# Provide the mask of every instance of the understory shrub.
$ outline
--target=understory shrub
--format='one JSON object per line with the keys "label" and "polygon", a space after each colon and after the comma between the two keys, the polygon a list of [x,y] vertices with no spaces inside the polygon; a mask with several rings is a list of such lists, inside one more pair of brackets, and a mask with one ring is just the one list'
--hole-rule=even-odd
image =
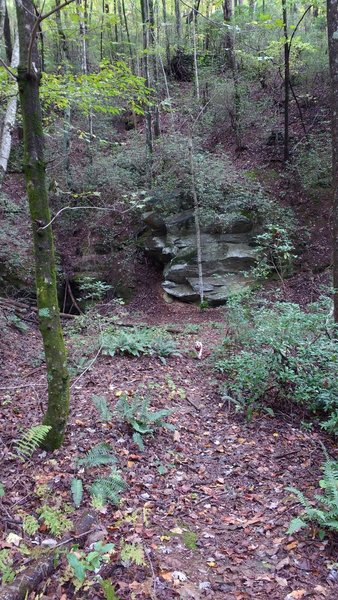
{"label": "understory shrub", "polygon": [[102,333],[101,337],[102,353],[112,356],[118,353],[135,357],[142,355],[157,356],[164,361],[166,357],[179,354],[175,340],[167,333],[162,332],[154,328],[121,328],[114,330],[108,330]]}
{"label": "understory shrub", "polygon": [[328,457],[322,467],[323,473],[323,478],[319,481],[319,485],[323,492],[320,494],[314,494],[314,501],[308,500],[302,492],[295,487],[286,488],[293,493],[304,508],[304,510],[300,517],[295,517],[290,523],[287,534],[293,534],[303,528],[307,527],[309,523],[318,530],[319,536],[322,538],[325,534],[325,530],[330,530],[338,533],[338,462],[331,460]]}
{"label": "understory shrub", "polygon": [[233,341],[236,345],[235,352],[229,352],[229,338],[215,365],[217,370],[228,375],[225,397],[232,399],[238,408],[246,410],[249,417],[258,403],[264,403],[268,391],[272,391],[275,397],[291,400],[301,405],[310,412],[319,416],[323,428],[336,434],[338,433],[338,379],[337,375],[338,355],[335,326],[329,314],[330,310],[327,300],[308,306],[307,313],[296,304],[277,302],[272,306],[267,303],[261,304],[246,298],[246,301],[233,300],[230,304],[227,316],[229,324],[233,332]]}

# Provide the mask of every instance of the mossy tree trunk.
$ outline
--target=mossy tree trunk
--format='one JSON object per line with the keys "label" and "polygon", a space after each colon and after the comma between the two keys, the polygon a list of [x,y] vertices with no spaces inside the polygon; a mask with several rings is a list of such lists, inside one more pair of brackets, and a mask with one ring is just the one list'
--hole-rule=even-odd
{"label": "mossy tree trunk", "polygon": [[53,237],[50,223],[50,214],[46,181],[43,132],[39,94],[39,87],[41,75],[35,34],[33,39],[32,34],[36,21],[33,0],[16,0],[16,5],[20,50],[20,62],[18,70],[18,81],[24,140],[24,168],[33,235],[35,258],[37,298],[40,331],[42,335],[47,369],[48,387],[48,405],[43,423],[52,427],[45,441],[45,448],[52,450],[58,448],[62,444],[69,411],[69,377],[67,367],[66,353],[61,326],[57,294],[56,270]]}
{"label": "mossy tree trunk", "polygon": [[333,233],[333,275],[334,297],[334,320],[338,324],[338,0],[327,0],[328,38],[330,67],[331,79],[331,108],[332,122],[333,176]]}

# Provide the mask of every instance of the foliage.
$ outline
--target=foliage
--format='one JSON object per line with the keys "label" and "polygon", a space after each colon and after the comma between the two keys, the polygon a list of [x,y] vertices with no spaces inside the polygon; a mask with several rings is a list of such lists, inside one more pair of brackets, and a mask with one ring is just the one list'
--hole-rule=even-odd
{"label": "foliage", "polygon": [[123,542],[121,546],[121,561],[128,564],[133,563],[139,566],[145,565],[145,559],[143,545],[136,543],[125,543]]}
{"label": "foliage", "polygon": [[144,450],[143,435],[153,435],[156,428],[162,427],[171,430],[176,430],[172,424],[165,421],[164,418],[173,413],[173,409],[164,409],[157,411],[151,411],[149,404],[149,398],[136,395],[130,400],[125,394],[122,394],[117,402],[115,410],[117,414],[120,418],[131,426],[134,432],[133,437],[134,442],[139,446],[140,450]]}
{"label": "foliage", "polygon": [[105,600],[120,600],[120,599],[116,594],[114,587],[112,584],[110,580],[103,580],[99,583],[101,583],[102,591],[103,591]]}
{"label": "foliage", "polygon": [[118,114],[124,107],[129,105],[135,113],[142,114],[144,106],[149,100],[149,91],[145,86],[143,78],[135,76],[124,61],[116,61],[113,65],[103,60],[98,71],[87,74],[76,74],[68,73],[60,75],[56,74],[45,74],[42,80],[41,93],[42,104],[47,109],[64,110],[68,107],[73,107],[87,115],[95,113]]}
{"label": "foliage", "polygon": [[165,334],[154,328],[120,328],[114,331],[107,330],[101,334],[101,343],[103,353],[113,356],[117,353],[129,355],[134,357],[138,357],[143,354],[151,356],[156,356],[163,358],[178,354],[176,343],[169,334]]}
{"label": "foliage", "polygon": [[292,262],[295,257],[294,252],[295,250],[288,230],[279,226],[268,224],[265,229],[265,232],[256,236],[257,252],[256,256],[257,260],[255,267],[251,270],[251,274],[257,278],[266,278],[275,273],[282,282],[284,277],[290,273]]}
{"label": "foliage", "polygon": [[12,583],[14,579],[16,574],[12,567],[13,563],[13,559],[11,557],[9,549],[2,549],[0,552],[0,572],[2,584]]}
{"label": "foliage", "polygon": [[5,487],[3,483],[1,481],[0,484],[0,498],[2,498],[5,494]]}
{"label": "foliage", "polygon": [[83,276],[77,279],[81,296],[79,299],[81,301],[85,301],[98,302],[102,300],[112,288],[112,286],[102,281],[89,276]]}
{"label": "foliage", "polygon": [[308,523],[314,523],[319,529],[319,533],[322,538],[326,530],[330,530],[336,533],[338,532],[338,462],[327,459],[322,467],[323,473],[323,478],[318,482],[324,493],[314,495],[314,502],[308,500],[301,491],[293,487],[286,488],[293,493],[305,509],[300,517],[294,518],[290,523],[287,533],[291,535],[308,526]]}
{"label": "foliage", "polygon": [[97,478],[91,486],[90,491],[97,505],[103,505],[107,502],[117,506],[120,502],[120,494],[126,489],[126,484],[121,476],[120,472],[113,467],[109,476]]}
{"label": "foliage", "polygon": [[84,457],[80,457],[76,460],[78,465],[90,468],[103,465],[108,465],[116,463],[116,458],[114,454],[110,445],[106,443],[99,443],[88,451]]}
{"label": "foliage", "polygon": [[33,426],[28,429],[16,443],[16,450],[21,460],[26,460],[30,458],[35,450],[42,444],[51,428],[50,426],[42,425]]}
{"label": "foliage", "polygon": [[71,520],[65,516],[64,512],[60,509],[49,505],[50,504],[43,504],[37,511],[41,519],[51,534],[57,537],[61,535],[72,528],[73,524]]}
{"label": "foliage", "polygon": [[101,541],[94,544],[93,550],[87,553],[85,551],[79,550],[77,546],[72,549],[67,555],[67,561],[72,570],[75,588],[77,590],[81,588],[85,581],[88,572],[97,572],[100,568],[102,564],[108,561],[114,548],[114,544],[110,543],[105,544]]}
{"label": "foliage", "polygon": [[103,422],[107,422],[111,421],[112,415],[112,414],[108,406],[107,399],[103,396],[92,395],[92,399],[93,403],[100,415],[100,417]]}
{"label": "foliage", "polygon": [[25,513],[23,515],[23,529],[27,534],[31,536],[35,534],[38,530],[39,528],[39,524],[36,518],[32,515]]}
{"label": "foliage", "polygon": [[73,478],[71,481],[71,490],[73,502],[75,507],[78,508],[80,505],[82,501],[83,495],[83,485],[82,480],[77,478]]}
{"label": "foliage", "polygon": [[227,317],[239,351],[224,355],[226,348],[220,350],[222,357],[215,362],[216,369],[228,375],[227,388],[238,407],[246,407],[250,415],[258,401],[263,401],[267,391],[272,389],[280,398],[288,399],[303,405],[307,410],[320,416],[322,428],[338,433],[338,383],[336,375],[338,358],[334,324],[329,315],[329,308],[326,301],[308,307],[308,312],[303,311],[298,305],[289,303],[276,303],[272,306],[265,302],[241,301],[231,301]]}
{"label": "foliage", "polygon": [[[201,140],[196,139],[195,143],[194,158],[196,191],[200,208],[200,220],[204,227],[208,227],[213,231],[229,230],[240,214],[249,217],[253,223],[270,222],[281,223],[292,219],[288,212],[269,200],[258,183],[249,181],[238,172],[227,155],[220,151],[212,153],[203,150]],[[188,139],[182,136],[168,137],[162,142],[158,142],[157,152],[154,158],[154,180],[153,187],[150,191],[149,208],[161,213],[170,214],[184,210],[192,209],[193,205],[191,182],[191,169],[188,150]]]}
{"label": "foliage", "polygon": [[329,188],[332,181],[332,172],[331,168],[332,160],[332,149],[328,134],[322,133],[316,133],[316,135],[309,135],[307,139],[304,143],[300,144],[295,155],[295,159],[293,162],[292,170],[296,172],[300,179],[305,189],[309,191],[315,191],[319,188]]}

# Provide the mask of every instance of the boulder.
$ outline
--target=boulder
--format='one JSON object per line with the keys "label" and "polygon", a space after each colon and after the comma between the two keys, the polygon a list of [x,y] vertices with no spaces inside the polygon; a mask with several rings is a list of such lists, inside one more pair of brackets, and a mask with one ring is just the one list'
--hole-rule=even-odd
{"label": "boulder", "polygon": [[[164,266],[163,274],[164,280],[162,286],[165,292],[176,299],[187,302],[197,302],[199,298],[199,287],[195,228],[193,210],[189,210],[165,217],[160,217],[156,214],[149,212],[145,214],[144,220],[148,228],[144,239],[145,249],[155,260]],[[247,216],[239,215],[237,219],[233,221],[226,231],[218,232],[211,226],[202,228],[201,237],[203,284],[204,298],[212,305],[219,305],[225,303],[230,295],[249,286],[251,282],[250,278],[243,274],[255,264],[255,250],[253,242],[256,231],[253,223]]]}

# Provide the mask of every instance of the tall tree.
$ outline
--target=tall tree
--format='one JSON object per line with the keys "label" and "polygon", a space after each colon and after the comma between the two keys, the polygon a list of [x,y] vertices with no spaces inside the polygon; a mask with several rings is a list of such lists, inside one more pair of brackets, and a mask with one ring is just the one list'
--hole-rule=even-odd
{"label": "tall tree", "polygon": [[38,27],[44,17],[40,15],[40,23],[36,19],[33,0],[15,0],[19,35],[20,59],[18,70],[18,83],[23,127],[24,147],[24,168],[33,235],[36,277],[36,286],[39,322],[39,326],[43,341],[47,369],[48,391],[48,404],[43,423],[51,427],[45,442],[46,448],[52,450],[59,447],[62,443],[67,422],[69,407],[69,378],[65,348],[60,320],[57,292],[56,269],[53,236],[51,227],[45,167],[43,129],[39,93],[41,74],[36,38]]}
{"label": "tall tree", "polygon": [[333,272],[334,300],[334,318],[336,323],[338,323],[338,0],[327,0],[328,41],[331,82],[331,106],[332,128],[332,140],[333,158],[332,162],[333,168],[333,258],[334,263]]}
{"label": "tall tree", "polygon": [[[17,108],[17,94],[13,94],[9,99],[6,110],[3,124],[0,147],[0,190],[1,192],[4,177],[6,173],[12,144],[12,132],[15,124]],[[11,68],[15,69],[18,67],[19,59],[19,40],[17,35],[16,37],[12,54]]]}

